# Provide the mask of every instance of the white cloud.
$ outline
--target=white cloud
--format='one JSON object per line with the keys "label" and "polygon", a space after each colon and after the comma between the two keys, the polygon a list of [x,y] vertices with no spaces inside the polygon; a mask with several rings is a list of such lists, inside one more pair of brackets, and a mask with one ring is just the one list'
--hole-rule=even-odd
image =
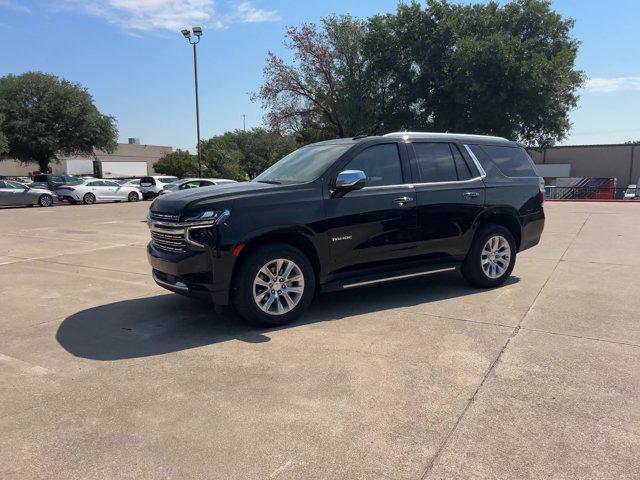
{"label": "white cloud", "polygon": [[600,77],[592,78],[586,81],[584,89],[589,92],[605,92],[603,93],[622,91],[636,91],[640,90],[640,76],[630,76],[628,77],[616,77],[610,78]]}
{"label": "white cloud", "polygon": [[214,7],[214,0],[60,0],[57,5],[60,9],[75,11],[92,16],[101,18],[128,31],[178,30],[183,27],[198,26],[217,28],[222,28],[231,23],[248,23],[280,20],[279,15],[274,11],[266,11],[254,7],[251,2],[244,2],[235,6],[229,13],[218,13]]}
{"label": "white cloud", "polygon": [[27,13],[31,13],[31,10],[27,7],[16,2],[11,0],[0,0],[0,7],[4,9],[16,12]]}
{"label": "white cloud", "polygon": [[236,14],[240,21],[248,23],[254,23],[276,21],[281,20],[281,16],[275,11],[262,10],[255,7],[249,2],[243,2],[236,7]]}

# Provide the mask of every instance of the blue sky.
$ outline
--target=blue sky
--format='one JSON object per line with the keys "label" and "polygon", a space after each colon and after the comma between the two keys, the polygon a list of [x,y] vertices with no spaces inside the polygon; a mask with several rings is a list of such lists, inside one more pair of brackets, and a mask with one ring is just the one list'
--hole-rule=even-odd
{"label": "blue sky", "polygon": [[[117,117],[121,140],[138,136],[143,143],[193,149],[195,142],[192,54],[189,46],[177,31],[184,25],[203,25],[205,32],[199,51],[202,138],[242,127],[242,114],[247,114],[247,128],[261,125],[262,117],[260,107],[249,100],[249,93],[259,89],[266,54],[269,50],[284,55],[283,32],[287,25],[318,21],[321,17],[334,13],[347,13],[360,17],[395,10],[396,0],[251,0],[0,0],[0,75],[36,70],[49,72],[87,85],[102,112]],[[553,4],[557,11],[576,20],[574,35],[583,42],[577,65],[591,78],[581,95],[579,107],[571,113],[573,128],[565,144],[613,143],[640,139],[640,27],[640,3],[636,0],[556,0]]]}

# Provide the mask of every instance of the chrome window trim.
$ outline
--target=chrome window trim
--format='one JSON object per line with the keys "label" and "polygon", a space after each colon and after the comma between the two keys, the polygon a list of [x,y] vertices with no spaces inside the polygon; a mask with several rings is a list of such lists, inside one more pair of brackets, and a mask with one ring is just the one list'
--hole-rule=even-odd
{"label": "chrome window trim", "polygon": [[470,149],[467,144],[462,144],[471,158],[480,175],[470,179],[453,181],[431,182],[421,182],[397,184],[393,185],[377,186],[367,187],[366,185],[362,190],[367,190],[391,188],[396,188],[404,186],[409,187],[421,186],[456,185],[464,185],[484,179],[487,175],[485,171],[475,155]]}
{"label": "chrome window trim", "polygon": [[464,147],[478,169],[480,173],[480,178],[484,179],[487,175],[485,171],[477,158],[473,152],[467,144],[463,144]]}

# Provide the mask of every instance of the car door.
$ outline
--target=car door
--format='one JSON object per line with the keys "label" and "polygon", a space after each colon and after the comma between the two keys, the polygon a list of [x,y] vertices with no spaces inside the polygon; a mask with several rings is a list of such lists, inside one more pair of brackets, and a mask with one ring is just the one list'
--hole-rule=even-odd
{"label": "car door", "polygon": [[126,189],[122,189],[122,186],[116,182],[112,181],[104,180],[105,188],[105,192],[108,198],[112,200],[119,200],[126,199]]}
{"label": "car door", "polygon": [[14,204],[15,198],[15,192],[13,188],[8,185],[4,180],[0,180],[0,205],[10,205]]}
{"label": "car door", "polygon": [[351,191],[342,196],[330,193],[324,201],[327,220],[327,238],[331,259],[330,272],[335,273],[372,268],[382,262],[410,256],[415,246],[413,235],[416,224],[415,191],[410,182],[410,173],[404,145],[395,143],[373,144],[358,152],[332,176],[333,185],[338,172],[348,170],[362,170],[366,176],[366,185],[361,190]]}
{"label": "car door", "polygon": [[100,180],[93,180],[95,181],[88,182],[87,185],[88,190],[95,196],[98,201],[105,200],[105,189],[104,182]]}
{"label": "car door", "polygon": [[413,141],[408,147],[411,158],[412,171],[416,181],[415,185],[417,205],[417,235],[421,252],[425,257],[436,261],[452,259],[459,259],[466,254],[472,238],[474,221],[481,212],[485,201],[485,189],[481,174],[462,145],[454,143]]}
{"label": "car door", "polygon": [[29,205],[35,203],[37,200],[37,196],[34,196],[33,191],[32,191],[24,185],[17,182],[9,181],[5,181],[6,187],[13,189],[14,192],[12,196],[13,204],[20,205]]}

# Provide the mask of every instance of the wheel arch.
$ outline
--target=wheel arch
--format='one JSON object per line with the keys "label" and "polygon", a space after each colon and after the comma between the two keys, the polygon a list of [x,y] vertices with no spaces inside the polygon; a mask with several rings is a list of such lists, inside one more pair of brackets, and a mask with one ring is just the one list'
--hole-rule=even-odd
{"label": "wheel arch", "polygon": [[275,243],[285,243],[297,248],[305,254],[311,263],[313,267],[317,285],[319,280],[321,265],[318,252],[313,240],[314,236],[303,227],[295,226],[288,226],[266,231],[258,231],[253,233],[236,246],[243,245],[235,261],[230,285],[234,285],[237,272],[244,261],[255,251],[265,245]]}
{"label": "wheel arch", "polygon": [[476,232],[484,225],[489,224],[495,224],[507,228],[513,236],[516,243],[517,249],[519,252],[521,246],[522,238],[522,226],[518,218],[517,212],[515,209],[506,207],[497,207],[482,213],[476,222]]}

